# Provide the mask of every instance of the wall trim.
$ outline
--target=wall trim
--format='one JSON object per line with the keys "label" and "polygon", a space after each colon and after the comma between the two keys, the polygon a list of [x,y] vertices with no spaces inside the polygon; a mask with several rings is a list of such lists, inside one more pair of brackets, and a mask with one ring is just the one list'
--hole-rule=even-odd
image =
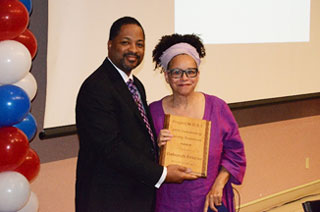
{"label": "wall trim", "polygon": [[276,206],[279,206],[287,202],[298,199],[305,196],[315,194],[319,194],[320,188],[320,179],[315,181],[292,188],[273,194],[247,203],[243,204],[240,205],[240,211],[243,212],[258,212],[265,211],[272,208]]}

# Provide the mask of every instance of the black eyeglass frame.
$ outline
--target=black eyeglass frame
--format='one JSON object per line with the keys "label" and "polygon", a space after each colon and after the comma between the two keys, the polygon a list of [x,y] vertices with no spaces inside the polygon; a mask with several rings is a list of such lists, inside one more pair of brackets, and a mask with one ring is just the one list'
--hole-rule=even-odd
{"label": "black eyeglass frame", "polygon": [[[199,70],[198,72],[198,68],[189,68],[185,70],[179,68],[176,68],[168,70],[168,73],[172,78],[177,79],[182,78],[183,76],[184,73],[188,78],[193,78],[197,77]],[[180,76],[174,76],[172,75],[173,71],[177,71],[178,70],[180,72]],[[194,72],[195,71],[194,77],[192,74],[190,77],[190,73]]]}

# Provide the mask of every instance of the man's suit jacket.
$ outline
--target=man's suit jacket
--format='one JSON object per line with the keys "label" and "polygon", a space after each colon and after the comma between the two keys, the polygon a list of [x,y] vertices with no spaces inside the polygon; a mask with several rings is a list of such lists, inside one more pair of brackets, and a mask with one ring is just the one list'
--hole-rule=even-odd
{"label": "man's suit jacket", "polygon": [[[77,100],[76,111],[76,122],[80,144],[77,167],[76,186],[76,212],[105,212],[110,211],[114,212],[129,211],[136,212],[153,211],[155,194],[155,185],[158,181],[164,169],[154,161],[154,155],[156,151],[153,147],[151,139],[146,127],[131,94],[122,78],[110,61],[106,58],[103,64],[91,75],[85,80],[80,89]],[[138,79],[134,77],[134,82],[138,89],[152,127],[153,128],[151,117],[147,106],[145,92],[143,85]]]}

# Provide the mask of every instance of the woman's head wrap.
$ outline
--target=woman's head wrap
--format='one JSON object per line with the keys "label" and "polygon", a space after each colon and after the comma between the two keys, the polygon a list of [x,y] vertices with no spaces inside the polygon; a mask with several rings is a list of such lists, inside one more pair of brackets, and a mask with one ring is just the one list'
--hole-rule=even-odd
{"label": "woman's head wrap", "polygon": [[191,45],[187,43],[178,43],[174,45],[173,45],[163,52],[163,53],[160,58],[160,64],[164,70],[167,70],[169,62],[170,62],[172,58],[178,55],[185,54],[189,55],[190,56],[194,59],[197,64],[198,68],[200,64],[200,58],[198,53],[196,49]]}

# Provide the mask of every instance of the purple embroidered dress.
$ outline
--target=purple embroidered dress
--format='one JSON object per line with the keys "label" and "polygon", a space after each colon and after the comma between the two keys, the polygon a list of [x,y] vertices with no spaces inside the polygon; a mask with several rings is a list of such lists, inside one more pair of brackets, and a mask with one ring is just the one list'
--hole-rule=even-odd
{"label": "purple embroidered dress", "polygon": [[[181,184],[170,184],[164,183],[157,192],[156,207],[156,212],[202,212],[204,207],[205,199],[215,180],[221,166],[225,167],[231,175],[227,184],[225,185],[223,193],[223,204],[227,207],[229,212],[234,212],[235,208],[233,202],[233,190],[231,184],[241,184],[245,172],[246,162],[243,143],[240,137],[237,124],[227,104],[222,100],[214,96],[204,94],[205,98],[205,110],[203,119],[211,121],[211,132],[207,178],[202,178],[192,181],[185,181]],[[157,135],[163,127],[164,121],[164,111],[162,105],[162,100],[151,103],[150,105],[150,109]]]}

